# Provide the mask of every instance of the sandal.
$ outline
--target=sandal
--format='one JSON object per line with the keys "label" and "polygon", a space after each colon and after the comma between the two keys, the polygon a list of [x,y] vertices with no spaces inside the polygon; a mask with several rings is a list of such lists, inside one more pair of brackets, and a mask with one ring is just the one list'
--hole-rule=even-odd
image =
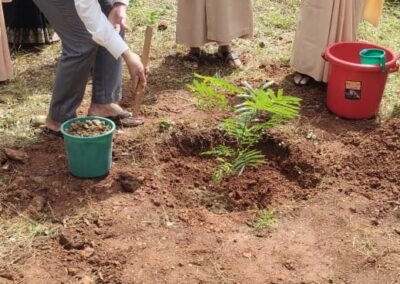
{"label": "sandal", "polygon": [[119,127],[136,127],[144,124],[144,119],[140,118],[133,118],[132,115],[128,116],[124,116],[120,114],[119,115],[110,117],[105,117],[111,120]]}
{"label": "sandal", "polygon": [[295,85],[298,86],[304,86],[308,84],[311,80],[312,78],[309,76],[299,73],[295,75],[293,79]]}
{"label": "sandal", "polygon": [[43,127],[41,131],[39,132],[40,134],[45,136],[48,137],[64,138],[62,133],[60,132],[62,131],[56,131],[51,129],[47,127]]}
{"label": "sandal", "polygon": [[235,52],[231,51],[227,51],[221,52],[219,50],[219,56],[223,58],[226,63],[233,68],[238,68],[242,66],[242,63],[239,57]]}

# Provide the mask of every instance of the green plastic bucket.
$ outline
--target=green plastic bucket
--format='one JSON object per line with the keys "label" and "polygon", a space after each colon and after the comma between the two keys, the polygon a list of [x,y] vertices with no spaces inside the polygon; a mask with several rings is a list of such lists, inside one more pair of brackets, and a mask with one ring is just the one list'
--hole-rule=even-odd
{"label": "green plastic bucket", "polygon": [[[81,117],[68,120],[61,125],[61,131],[64,137],[64,143],[68,159],[69,169],[72,175],[81,178],[93,178],[106,176],[111,169],[112,161],[112,145],[113,133],[116,127],[114,122],[105,118],[93,116],[88,116],[86,117]],[[101,120],[111,127],[111,130],[99,136],[85,137],[75,136],[70,134],[66,131],[72,122],[92,120],[95,119]]]}
{"label": "green plastic bucket", "polygon": [[382,49],[377,49],[374,48],[370,49],[364,49],[360,51],[360,54],[361,64],[370,65],[380,65],[383,72],[387,69],[385,68],[386,62],[386,52]]}

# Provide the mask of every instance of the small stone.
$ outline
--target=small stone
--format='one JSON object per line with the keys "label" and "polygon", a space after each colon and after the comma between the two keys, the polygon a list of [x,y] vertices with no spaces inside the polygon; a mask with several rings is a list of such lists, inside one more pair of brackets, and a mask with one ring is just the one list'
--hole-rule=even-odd
{"label": "small stone", "polygon": [[95,282],[95,280],[94,280],[89,276],[86,275],[82,277],[77,283],[80,284],[94,284]]}
{"label": "small stone", "polygon": [[163,31],[167,30],[168,26],[167,22],[163,21],[159,23],[158,26],[158,31]]}
{"label": "small stone", "polygon": [[14,278],[14,277],[10,272],[6,271],[0,271],[0,278],[2,278],[12,281],[16,280]]}
{"label": "small stone", "polygon": [[143,184],[144,178],[143,176],[137,178],[136,176],[131,173],[127,172],[121,172],[119,175],[118,180],[121,186],[121,190],[124,192],[132,193],[139,189],[142,184]]}
{"label": "small stone", "polygon": [[283,266],[287,269],[293,271],[291,270],[295,270],[295,268],[292,262],[288,261],[284,263],[283,262]]}
{"label": "small stone", "polygon": [[243,257],[250,259],[252,258],[252,254],[250,253],[243,253]]}
{"label": "small stone", "polygon": [[98,119],[94,119],[93,121],[92,119],[92,124],[93,124],[97,126],[104,126],[104,124]]}
{"label": "small stone", "polygon": [[72,243],[64,234],[60,234],[59,237],[59,243],[64,249],[68,250],[75,249],[80,250],[84,249],[84,243]]}
{"label": "small stone", "polygon": [[349,210],[351,213],[357,213],[357,211],[354,207],[350,207]]}
{"label": "small stone", "polygon": [[28,211],[33,213],[37,212],[41,212],[44,208],[46,204],[46,200],[44,197],[40,196],[35,196],[31,201],[28,207]]}
{"label": "small stone", "polygon": [[379,225],[379,221],[375,218],[371,219],[371,224],[375,226],[378,226]]}
{"label": "small stone", "polygon": [[25,152],[19,150],[15,150],[10,148],[4,148],[4,152],[5,154],[8,158],[9,159],[13,161],[21,162],[25,162],[29,157]]}
{"label": "small stone", "polygon": [[47,117],[46,115],[37,115],[33,117],[32,116],[31,123],[34,127],[38,127],[44,125],[45,125]]}
{"label": "small stone", "polygon": [[89,247],[86,247],[85,249],[81,251],[81,253],[82,257],[87,258],[89,258],[94,255],[95,252],[93,248]]}
{"label": "small stone", "polygon": [[78,269],[74,268],[67,268],[67,271],[68,275],[72,276],[76,276],[78,273]]}
{"label": "small stone", "polygon": [[152,200],[153,204],[158,207],[161,205],[161,202],[157,200]]}
{"label": "small stone", "polygon": [[394,232],[398,234],[399,236],[400,234],[400,227],[398,228],[394,228]]}
{"label": "small stone", "polygon": [[44,177],[39,176],[35,176],[31,178],[35,183],[39,184],[43,184],[45,181]]}
{"label": "small stone", "polygon": [[5,164],[8,159],[6,155],[3,151],[0,151],[0,165],[1,165]]}

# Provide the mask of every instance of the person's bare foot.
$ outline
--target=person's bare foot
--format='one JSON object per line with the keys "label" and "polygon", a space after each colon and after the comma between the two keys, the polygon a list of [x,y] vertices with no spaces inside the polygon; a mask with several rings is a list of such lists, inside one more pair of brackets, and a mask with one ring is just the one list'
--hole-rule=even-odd
{"label": "person's bare foot", "polygon": [[111,117],[115,117],[119,116],[128,117],[132,115],[131,113],[126,111],[122,109],[122,107],[115,103],[107,104],[98,104],[92,103],[89,109],[88,114],[88,115],[93,116]]}
{"label": "person's bare foot", "polygon": [[61,123],[54,120],[49,116],[51,115],[48,115],[46,119],[46,123],[45,123],[47,128],[55,132],[60,132],[61,124]]}
{"label": "person's bare foot", "polygon": [[304,86],[308,84],[311,80],[312,78],[309,76],[304,74],[298,73],[294,76],[293,81],[296,86]]}

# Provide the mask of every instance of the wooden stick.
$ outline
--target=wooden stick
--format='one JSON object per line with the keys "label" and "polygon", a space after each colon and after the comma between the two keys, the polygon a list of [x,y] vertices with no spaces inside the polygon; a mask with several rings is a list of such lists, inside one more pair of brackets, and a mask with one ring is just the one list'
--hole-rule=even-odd
{"label": "wooden stick", "polygon": [[[148,66],[150,57],[150,50],[153,33],[153,28],[149,26],[148,25],[145,34],[145,39],[143,51],[142,56],[141,55],[142,62],[145,68]],[[143,101],[144,93],[144,87],[139,85],[135,92],[135,96],[133,110],[133,117],[138,117],[140,111],[140,107]]]}

